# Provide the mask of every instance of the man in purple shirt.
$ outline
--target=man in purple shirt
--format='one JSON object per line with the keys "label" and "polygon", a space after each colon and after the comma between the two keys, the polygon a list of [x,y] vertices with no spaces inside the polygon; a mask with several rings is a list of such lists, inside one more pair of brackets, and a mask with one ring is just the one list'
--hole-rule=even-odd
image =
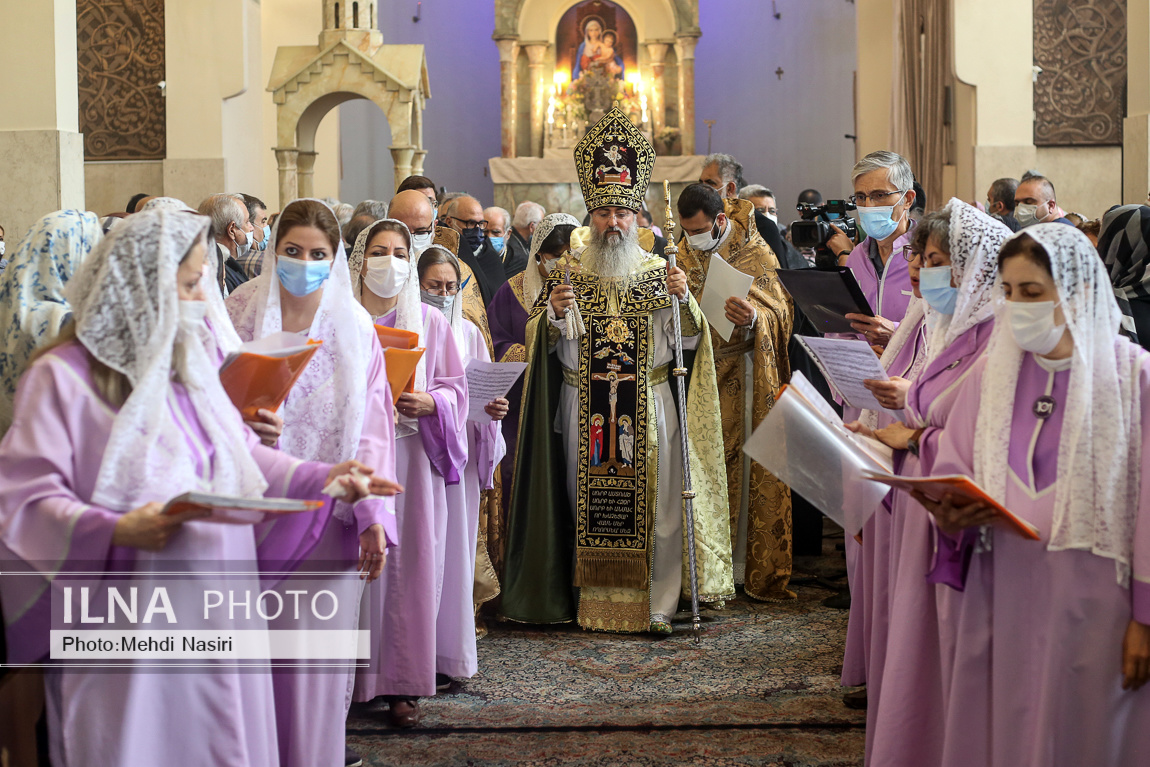
{"label": "man in purple shirt", "polygon": [[854,329],[864,336],[870,344],[884,347],[904,315],[912,293],[906,258],[914,225],[908,214],[915,200],[913,173],[906,159],[893,152],[876,150],[857,162],[852,171],[854,194],[850,199],[856,204],[861,225],[868,235],[857,247],[839,231],[826,244],[854,274],[876,317],[848,313]]}

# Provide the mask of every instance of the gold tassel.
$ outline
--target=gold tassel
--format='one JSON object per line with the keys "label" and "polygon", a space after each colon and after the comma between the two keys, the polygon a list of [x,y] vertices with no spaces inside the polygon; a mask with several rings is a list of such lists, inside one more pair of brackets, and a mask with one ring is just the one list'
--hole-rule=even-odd
{"label": "gold tassel", "polygon": [[574,585],[578,587],[607,587],[641,589],[646,589],[648,585],[647,560],[643,551],[629,556],[607,555],[592,553],[578,553],[577,559]]}

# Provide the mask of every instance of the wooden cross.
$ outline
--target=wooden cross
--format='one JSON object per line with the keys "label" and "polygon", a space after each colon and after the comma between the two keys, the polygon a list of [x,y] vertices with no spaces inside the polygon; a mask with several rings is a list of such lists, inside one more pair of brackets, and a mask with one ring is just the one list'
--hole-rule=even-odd
{"label": "wooden cross", "polygon": [[775,73],[780,81],[784,73],[784,69],[780,66],[776,71]]}

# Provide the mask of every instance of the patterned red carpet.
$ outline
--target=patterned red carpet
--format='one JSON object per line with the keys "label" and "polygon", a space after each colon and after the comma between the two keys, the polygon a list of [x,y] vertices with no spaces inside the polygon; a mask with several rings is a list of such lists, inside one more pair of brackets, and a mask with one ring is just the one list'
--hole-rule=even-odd
{"label": "patterned red carpet", "polygon": [[689,613],[680,612],[671,638],[593,634],[567,626],[547,630],[497,623],[479,645],[480,675],[423,704],[424,721],[418,730],[400,731],[387,727],[377,705],[356,706],[348,722],[348,742],[371,766],[397,765],[523,767],[530,765],[748,765],[767,767],[843,767],[862,764],[864,715],[843,707],[838,679],[847,613],[820,606],[828,590],[799,586],[799,600],[784,604],[763,604],[741,596],[720,611],[707,611],[702,645],[696,645],[690,636]]}

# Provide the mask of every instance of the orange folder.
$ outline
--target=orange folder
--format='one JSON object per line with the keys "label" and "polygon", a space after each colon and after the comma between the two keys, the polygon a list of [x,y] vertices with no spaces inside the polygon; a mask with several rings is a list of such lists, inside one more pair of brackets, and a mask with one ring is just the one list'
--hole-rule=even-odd
{"label": "orange folder", "polygon": [[953,503],[961,505],[978,501],[990,506],[996,511],[998,520],[1006,527],[1027,540],[1040,540],[1040,533],[1037,528],[1011,512],[989,495],[970,478],[962,475],[953,475],[922,477],[910,477],[890,475],[881,475],[876,473],[865,478],[909,492],[917,489],[933,501],[940,501],[945,494],[950,493],[953,497]]}
{"label": "orange folder", "polygon": [[277,410],[286,399],[292,387],[298,379],[322,342],[318,341],[309,341],[306,348],[285,356],[270,355],[248,352],[242,352],[234,356],[220,371],[221,382],[228,395],[245,420],[256,420],[258,409]]}
{"label": "orange folder", "polygon": [[318,501],[281,498],[262,498],[250,499],[191,492],[170,499],[161,512],[166,515],[173,515],[195,509],[211,510],[211,516],[200,520],[228,524],[255,524],[264,520],[266,514],[289,514],[315,510],[323,507],[324,502]]}
{"label": "orange folder", "polygon": [[392,394],[394,404],[403,392],[414,392],[414,374],[425,349],[417,348],[418,338],[417,333],[379,325],[375,325],[377,336],[384,351],[388,379]]}

